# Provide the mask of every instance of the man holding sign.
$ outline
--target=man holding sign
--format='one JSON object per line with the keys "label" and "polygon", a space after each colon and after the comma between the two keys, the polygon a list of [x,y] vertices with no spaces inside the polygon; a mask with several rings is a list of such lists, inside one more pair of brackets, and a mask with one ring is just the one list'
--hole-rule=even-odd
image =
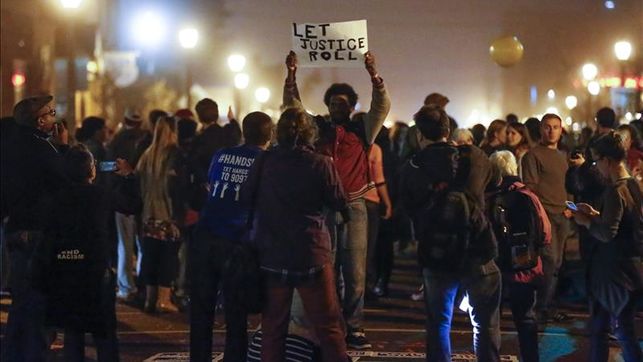
{"label": "man holding sign", "polygon": [[[374,56],[367,51],[364,55],[364,63],[373,84],[371,107],[366,116],[358,121],[351,121],[350,117],[354,110],[358,96],[350,85],[344,83],[330,85],[324,96],[324,101],[328,108],[329,115],[325,117],[319,116],[314,117],[319,129],[319,139],[316,145],[317,152],[332,157],[339,174],[343,188],[349,199],[348,219],[336,223],[336,233],[330,233],[337,235],[337,271],[342,273],[344,284],[344,291],[341,303],[347,327],[347,346],[357,349],[369,349],[371,345],[366,338],[362,328],[366,267],[367,235],[367,214],[364,195],[373,186],[368,177],[368,159],[366,150],[374,141],[390,109],[390,101],[382,79],[376,71]],[[286,60],[288,75],[285,81],[283,100],[285,108],[303,108],[295,78],[298,62],[296,53],[291,51]],[[317,28],[318,34],[324,34],[322,28]],[[347,54],[345,61],[352,61]]]}

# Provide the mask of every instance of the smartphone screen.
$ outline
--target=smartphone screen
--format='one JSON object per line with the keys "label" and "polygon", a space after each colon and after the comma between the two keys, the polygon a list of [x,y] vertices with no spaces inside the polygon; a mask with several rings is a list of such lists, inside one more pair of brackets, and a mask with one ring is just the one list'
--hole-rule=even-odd
{"label": "smartphone screen", "polygon": [[99,171],[104,172],[108,172],[115,171],[117,170],[117,166],[115,161],[104,161],[99,163]]}
{"label": "smartphone screen", "polygon": [[578,211],[578,209],[574,202],[568,201],[565,202],[567,208],[574,211]]}

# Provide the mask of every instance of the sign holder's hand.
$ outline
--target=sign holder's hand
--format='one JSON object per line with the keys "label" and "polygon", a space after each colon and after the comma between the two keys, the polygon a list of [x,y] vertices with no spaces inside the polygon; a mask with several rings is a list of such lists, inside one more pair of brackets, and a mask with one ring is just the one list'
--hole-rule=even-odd
{"label": "sign holder's hand", "polygon": [[288,74],[287,80],[290,82],[294,82],[298,64],[297,57],[297,56],[295,52],[291,50],[286,58],[286,59],[285,63],[287,68]]}
{"label": "sign holder's hand", "polygon": [[379,75],[376,69],[375,58],[373,54],[369,51],[364,54],[364,61],[365,67],[372,79],[379,79]]}

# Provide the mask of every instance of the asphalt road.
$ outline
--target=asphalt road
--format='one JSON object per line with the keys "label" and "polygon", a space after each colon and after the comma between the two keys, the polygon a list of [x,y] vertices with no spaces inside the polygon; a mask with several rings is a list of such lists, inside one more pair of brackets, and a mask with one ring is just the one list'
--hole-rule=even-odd
{"label": "asphalt road", "polygon": [[[351,351],[353,361],[420,361],[424,359],[424,322],[423,303],[410,300],[409,296],[420,283],[414,261],[410,258],[397,258],[391,289],[389,297],[367,303],[365,313],[365,328],[367,336],[373,345],[373,350],[364,352]],[[119,346],[122,361],[176,361],[187,360],[189,329],[186,313],[149,315],[143,313],[137,303],[117,305]],[[582,298],[563,305],[563,310],[574,318],[570,321],[543,326],[540,336],[541,361],[586,361],[589,348],[589,343],[586,333],[587,310]],[[471,345],[472,334],[468,317],[459,311],[455,316],[451,335],[454,361],[474,361]],[[502,349],[503,361],[518,361],[517,337],[508,309],[504,309],[502,317]],[[224,323],[222,313],[218,313],[215,329],[213,361],[221,360],[224,338]],[[51,361],[62,361],[62,332],[52,346]],[[610,361],[621,361],[618,345],[611,342]],[[6,315],[10,299],[4,298],[2,302],[2,331],[6,323]],[[95,352],[88,334],[88,345],[86,349],[88,360],[95,360]],[[256,330],[259,320],[258,316],[252,316],[249,323],[249,330]],[[643,337],[643,320],[639,315],[636,322],[639,337]]]}

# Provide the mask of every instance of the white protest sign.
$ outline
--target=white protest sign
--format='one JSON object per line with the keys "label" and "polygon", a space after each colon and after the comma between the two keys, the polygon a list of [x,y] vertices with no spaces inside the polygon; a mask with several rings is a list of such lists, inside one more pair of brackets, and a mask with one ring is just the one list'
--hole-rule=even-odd
{"label": "white protest sign", "polygon": [[364,55],[368,50],[367,25],[366,20],[344,22],[315,24],[311,23],[292,24],[292,33],[293,51],[297,54],[299,65],[303,67],[364,67]]}

